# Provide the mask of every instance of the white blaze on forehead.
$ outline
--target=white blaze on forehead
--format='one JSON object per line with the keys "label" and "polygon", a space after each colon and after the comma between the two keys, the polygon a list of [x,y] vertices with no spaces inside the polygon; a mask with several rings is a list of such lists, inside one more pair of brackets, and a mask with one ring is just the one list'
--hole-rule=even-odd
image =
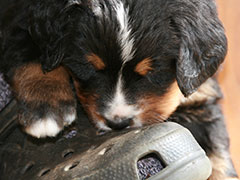
{"label": "white blaze on forehead", "polygon": [[114,95],[111,102],[107,105],[108,108],[105,114],[105,117],[110,120],[114,120],[115,117],[124,118],[132,118],[136,116],[140,113],[140,111],[136,106],[128,104],[123,90],[123,83],[122,76],[120,73],[119,77]]}
{"label": "white blaze on forehead", "polygon": [[123,3],[119,1],[111,1],[112,5],[113,6],[116,13],[116,17],[119,25],[118,40],[121,47],[121,55],[123,62],[122,66],[120,70],[118,80],[116,86],[115,92],[112,100],[108,105],[109,109],[108,110],[106,114],[105,112],[105,117],[110,120],[114,119],[115,116],[126,118],[131,118],[135,116],[140,113],[138,109],[133,105],[129,105],[127,102],[124,91],[123,90],[124,82],[122,76],[122,71],[126,62],[130,61],[133,57],[135,52],[134,52],[133,48],[134,44],[134,40],[132,36],[131,35],[131,29],[129,23],[129,9],[124,7]]}
{"label": "white blaze on forehead", "polygon": [[93,7],[91,7],[95,15],[101,18],[107,19],[108,21],[112,21],[112,18],[108,17],[112,15],[110,12],[111,10],[115,11],[115,14],[116,18],[119,28],[117,35],[118,42],[121,48],[121,57],[124,63],[132,59],[134,55],[135,52],[133,46],[134,48],[134,40],[133,36],[131,32],[132,32],[130,24],[129,12],[129,8],[124,6],[123,2],[119,0],[109,0],[108,3],[109,3],[112,9],[108,9],[111,8],[106,5],[104,1],[100,3],[99,0],[92,0],[91,5]]}
{"label": "white blaze on forehead", "polygon": [[115,103],[116,104],[126,104],[126,103],[123,91],[123,85],[122,74],[120,74],[119,77],[116,87],[116,91],[115,94],[113,103],[114,101]]}
{"label": "white blaze on forehead", "polygon": [[134,39],[131,35],[131,30],[132,32],[129,22],[129,8],[125,8],[122,2],[118,1],[115,1],[115,7],[116,15],[120,28],[119,32],[118,33],[118,40],[120,44],[122,52],[121,53],[122,58],[124,62],[126,62],[132,59],[135,53],[133,49],[134,43]]}
{"label": "white blaze on forehead", "polygon": [[[107,105],[108,109],[104,113],[105,118],[111,120],[117,116],[126,118],[130,118],[135,116],[140,113],[136,106],[128,104],[123,89],[124,84],[122,76],[122,71],[125,65],[125,63],[133,59],[135,53],[134,48],[134,39],[132,34],[132,30],[130,24],[129,12],[129,8],[124,6],[123,2],[119,0],[109,0],[108,2],[112,8],[110,10],[104,2],[105,1],[93,0],[91,4],[94,14],[100,18],[103,18],[110,21],[113,19],[108,16],[113,15],[116,17],[118,27],[117,38],[119,44],[121,48],[121,58],[123,62],[121,69],[120,69],[115,91],[112,99]],[[111,14],[110,12],[111,10],[115,11]]]}

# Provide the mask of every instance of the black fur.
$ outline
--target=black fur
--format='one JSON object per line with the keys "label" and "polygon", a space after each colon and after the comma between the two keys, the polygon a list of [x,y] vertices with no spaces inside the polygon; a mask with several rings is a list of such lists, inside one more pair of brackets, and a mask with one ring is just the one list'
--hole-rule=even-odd
{"label": "black fur", "polygon": [[237,177],[237,174],[234,168],[230,155],[229,148],[230,142],[224,119],[221,108],[219,104],[218,105],[219,97],[217,97],[212,100],[208,102],[197,103],[191,106],[182,106],[177,109],[170,118],[169,120],[180,124],[190,130],[193,135],[200,145],[205,151],[209,157],[214,156],[221,158],[225,161],[227,168],[225,173],[230,177]]}
{"label": "black fur", "polygon": [[[26,62],[24,61],[34,61],[41,62],[45,71],[51,70],[65,60],[64,63],[77,73],[80,78],[87,79],[93,71],[85,62],[79,62],[83,55],[89,52],[95,52],[106,59],[110,65],[113,59],[118,59],[120,55],[117,49],[120,49],[116,43],[116,31],[118,28],[113,16],[110,11],[108,19],[102,20],[98,26],[96,23],[96,17],[92,17],[87,11],[87,1],[79,1],[81,5],[73,5],[68,8],[68,1],[57,1],[53,0],[48,2],[19,1],[14,9],[25,9],[24,13],[17,11],[18,17],[14,19],[8,17],[4,17],[2,25],[2,32],[3,36],[1,41],[3,54],[1,66],[1,71],[5,72],[6,70]],[[129,6],[131,17],[134,21],[131,25],[136,38],[135,43],[137,49],[135,57],[136,61],[141,60],[147,56],[150,56],[163,64],[163,61],[176,61],[176,78],[180,88],[185,96],[192,94],[206,79],[214,74],[226,55],[226,39],[223,28],[217,17],[215,3],[211,1],[150,1],[146,5],[145,1],[140,1],[136,4],[133,0],[124,2]],[[99,42],[106,45],[112,45],[110,50],[108,46],[102,46],[103,49],[99,49],[100,45]],[[114,66],[118,65],[116,60]],[[161,12],[158,11],[161,6]]]}
{"label": "black fur", "polygon": [[180,39],[180,46],[179,57],[177,61],[176,67],[177,71],[177,80],[180,88],[184,95],[187,96],[192,93],[204,82],[215,73],[218,67],[223,61],[226,54],[227,42],[223,27],[217,16],[217,11],[215,5],[212,1],[185,1],[187,2],[175,3],[174,1],[174,6],[178,8],[173,8],[173,23],[177,30],[177,35]]}
{"label": "black fur", "polygon": [[[120,27],[113,4],[118,1],[100,0],[96,1],[86,0],[71,1],[61,0],[36,1],[32,0],[19,0],[1,13],[0,26],[1,33],[0,40],[0,71],[4,72],[7,80],[11,83],[16,69],[21,66],[31,62],[40,63],[45,74],[59,66],[63,66],[69,70],[74,78],[80,85],[80,91],[85,98],[89,100],[88,94],[95,96],[97,113],[103,116],[108,106],[108,102],[113,98],[118,82],[120,71],[124,83],[122,88],[125,93],[128,105],[136,105],[144,95],[154,95],[161,98],[169,91],[169,87],[176,81],[182,93],[187,97],[193,93],[209,78],[213,76],[224,59],[227,48],[227,42],[222,25],[218,18],[215,2],[211,0],[121,0],[126,11],[128,7],[129,25],[130,31],[128,35],[130,39],[134,37],[133,49],[135,53],[128,62],[123,63],[121,44],[118,39]],[[189,105],[179,105],[178,109],[167,119],[178,123],[188,128],[209,156],[221,153],[221,159],[226,153],[229,157],[226,162],[230,161],[229,150],[229,142],[223,117],[218,102],[221,97],[220,91],[218,94],[209,101],[199,101]],[[145,58],[151,58],[151,70],[144,76],[135,71],[135,66]],[[98,70],[88,61],[87,55],[95,54],[104,62],[104,69]],[[100,9],[100,15],[94,11],[94,1]],[[119,123],[105,117],[107,124]],[[89,107],[89,104],[83,104],[84,107]],[[216,91],[218,91],[217,85],[215,85]]]}

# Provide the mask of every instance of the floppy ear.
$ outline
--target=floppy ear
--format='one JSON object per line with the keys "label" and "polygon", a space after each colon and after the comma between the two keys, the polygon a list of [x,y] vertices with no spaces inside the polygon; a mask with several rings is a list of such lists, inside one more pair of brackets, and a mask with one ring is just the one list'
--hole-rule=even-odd
{"label": "floppy ear", "polygon": [[224,29],[218,17],[215,3],[211,0],[204,0],[202,1],[182,1],[174,8],[172,10],[173,15],[172,16],[173,25],[176,30],[176,34],[180,40],[179,49],[179,56],[176,63],[176,78],[180,89],[185,96],[192,94],[198,87],[216,72],[219,66],[223,61],[225,57],[227,48],[227,41],[225,36]]}

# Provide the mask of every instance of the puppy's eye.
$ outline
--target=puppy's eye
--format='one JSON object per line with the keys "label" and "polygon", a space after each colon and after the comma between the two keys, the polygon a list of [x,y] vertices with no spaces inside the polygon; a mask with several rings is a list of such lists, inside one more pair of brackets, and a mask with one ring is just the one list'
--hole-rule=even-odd
{"label": "puppy's eye", "polygon": [[152,70],[153,70],[152,65],[152,60],[150,58],[146,58],[144,59],[137,64],[134,70],[134,71],[143,76],[144,76],[149,72]]}
{"label": "puppy's eye", "polygon": [[100,57],[93,53],[92,54],[86,55],[86,57],[87,61],[91,63],[96,69],[97,70],[103,70],[105,67],[105,65],[103,61]]}

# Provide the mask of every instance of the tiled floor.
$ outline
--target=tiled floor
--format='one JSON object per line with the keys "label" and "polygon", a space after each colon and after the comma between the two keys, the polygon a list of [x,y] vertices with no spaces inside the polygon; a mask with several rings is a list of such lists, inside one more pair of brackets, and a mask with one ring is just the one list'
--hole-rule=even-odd
{"label": "tiled floor", "polygon": [[228,39],[229,46],[228,49],[228,53],[222,72],[220,72],[220,83],[224,92],[225,97],[223,103],[224,112],[227,120],[227,124],[230,135],[231,141],[231,151],[235,166],[240,176],[240,0],[217,0],[220,18],[222,21],[225,27]]}

